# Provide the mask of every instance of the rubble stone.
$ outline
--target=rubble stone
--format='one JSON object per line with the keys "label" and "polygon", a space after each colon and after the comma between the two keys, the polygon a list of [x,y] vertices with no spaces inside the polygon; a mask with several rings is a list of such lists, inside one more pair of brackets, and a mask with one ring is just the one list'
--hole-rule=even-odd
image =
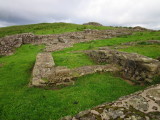
{"label": "rubble stone", "polygon": [[0,55],[10,55],[14,53],[15,49],[15,48],[19,47],[24,44],[45,44],[46,46],[45,52],[50,52],[63,49],[67,47],[69,47],[73,46],[73,44],[81,42],[85,42],[97,39],[105,39],[118,36],[125,35],[131,35],[137,29],[118,28],[120,29],[110,30],[87,30],[79,32],[74,32],[61,34],[43,35],[35,35],[31,33],[26,33],[14,35],[8,36],[1,38],[0,39]]}
{"label": "rubble stone", "polygon": [[154,76],[160,76],[160,63],[158,60],[154,59],[141,55],[134,53],[129,53],[117,51],[106,47],[107,48],[101,48],[98,50],[92,50],[87,52],[88,55],[95,61],[99,63],[113,63],[121,66],[122,68],[123,77],[124,77],[131,80],[135,80],[136,82],[143,83],[148,82],[152,82]]}

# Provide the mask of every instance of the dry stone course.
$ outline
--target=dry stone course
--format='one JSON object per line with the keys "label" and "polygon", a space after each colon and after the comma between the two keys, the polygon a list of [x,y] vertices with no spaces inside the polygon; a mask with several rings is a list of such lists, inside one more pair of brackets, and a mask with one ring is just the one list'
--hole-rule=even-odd
{"label": "dry stone course", "polygon": [[8,36],[1,38],[0,39],[0,55],[10,55],[14,53],[15,48],[19,47],[23,44],[45,44],[46,46],[45,52],[54,51],[56,46],[56,50],[60,50],[64,48],[65,48],[65,46],[69,47],[76,43],[89,41],[99,39],[105,39],[118,36],[125,35],[129,35],[133,33],[137,29],[118,28],[120,29],[108,30],[92,30],[88,29],[84,31],[79,32],[75,32],[62,34],[44,35],[35,35],[31,33],[26,33],[14,35]]}
{"label": "dry stone course", "polygon": [[134,53],[130,53],[122,52],[111,49],[107,47],[103,47],[105,48],[101,48],[98,50],[92,50],[87,53],[93,60],[99,63],[113,63],[121,66],[122,68],[123,77],[134,81],[140,83],[148,82],[152,82],[154,76],[160,76],[160,61],[141,55]]}
{"label": "dry stone course", "polygon": [[87,66],[79,67],[74,69],[70,69],[66,67],[61,66],[63,67],[57,66],[59,67],[53,67],[51,71],[48,74],[46,78],[48,80],[47,84],[54,85],[54,86],[61,85],[73,85],[74,83],[74,79],[88,74],[92,74],[98,72],[114,72],[119,71],[119,67],[118,69],[115,65],[94,65],[92,66]]}
{"label": "dry stone course", "polygon": [[53,58],[51,54],[52,53],[39,53],[36,58],[36,62],[33,69],[32,76],[31,85],[34,86],[44,86],[43,82],[44,83],[45,82],[42,78],[46,77],[46,73],[50,71],[55,64],[53,60]]}
{"label": "dry stone course", "polygon": [[84,25],[88,25],[99,26],[103,26],[103,25],[97,22],[90,22],[82,24]]}
{"label": "dry stone course", "polygon": [[121,44],[123,49],[123,45],[130,46],[135,46],[135,45],[143,43],[143,42],[147,44],[160,44],[160,40],[148,40],[146,41],[131,42],[123,43]]}
{"label": "dry stone course", "polygon": [[147,43],[156,44],[160,44],[160,40],[148,40]]}
{"label": "dry stone course", "polygon": [[74,79],[78,77],[97,72],[114,72],[119,71],[119,68],[114,65],[101,65],[85,66],[73,69],[70,69],[64,66],[55,66],[53,58],[51,54],[52,53],[39,53],[37,56],[36,62],[34,68],[33,67],[33,72],[32,77],[33,75],[31,82],[31,86],[35,86],[40,87],[49,86],[56,87],[60,85],[73,85],[74,83]]}

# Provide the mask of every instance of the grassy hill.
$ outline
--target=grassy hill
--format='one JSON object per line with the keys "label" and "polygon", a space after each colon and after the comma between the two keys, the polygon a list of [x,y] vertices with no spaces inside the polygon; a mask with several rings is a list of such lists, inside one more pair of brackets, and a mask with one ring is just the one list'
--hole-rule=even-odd
{"label": "grassy hill", "polygon": [[[146,86],[131,85],[122,79],[117,77],[110,73],[97,73],[81,77],[76,80],[76,84],[72,86],[69,86],[59,90],[47,90],[40,88],[29,88],[28,85],[31,78],[32,69],[34,65],[37,53],[42,51],[45,46],[43,45],[24,45],[17,49],[15,54],[10,56],[1,57],[0,60],[0,117],[1,120],[56,120],[64,116],[69,115],[73,115],[81,111],[103,103],[112,101],[122,96],[127,95],[134,92],[145,88]],[[113,47],[118,46],[122,43],[137,41],[144,41],[153,39],[160,40],[160,32],[159,31],[155,32],[138,32],[132,35],[128,36],[123,36],[109,39],[97,40],[84,43],[79,43],[70,48],[67,48],[61,51],[52,52],[56,65],[62,66],[66,66],[70,68],[73,68],[86,65],[92,65],[96,64],[84,54],[81,52],[82,50],[97,49],[98,47],[107,46]],[[107,27],[101,26],[97,27],[93,26],[88,26],[72,24],[58,23],[49,24],[47,23],[40,24],[29,25],[19,26],[15,26],[3,28],[0,28],[0,37],[8,35],[20,33],[31,32],[35,34],[51,34],[77,31],[81,31],[85,29],[116,29],[113,27]],[[141,54],[155,58],[160,56],[160,45],[147,45],[143,47],[143,49],[138,46],[131,48],[123,49],[123,51],[132,52],[137,52]],[[151,52],[150,48],[154,48]]]}
{"label": "grassy hill", "polygon": [[57,34],[61,33],[70,32],[83,31],[85,29],[96,29],[100,30],[107,29],[117,29],[113,27],[103,26],[98,26],[86,25],[82,25],[67,23],[42,23],[40,24],[23,25],[19,26],[12,26],[8,27],[0,28],[0,37],[3,37],[9,35],[24,33],[29,33],[29,32],[39,35],[53,34]]}

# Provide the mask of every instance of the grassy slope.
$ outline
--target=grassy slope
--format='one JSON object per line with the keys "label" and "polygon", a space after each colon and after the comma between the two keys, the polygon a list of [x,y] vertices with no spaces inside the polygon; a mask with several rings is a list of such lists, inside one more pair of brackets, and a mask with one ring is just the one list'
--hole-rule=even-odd
{"label": "grassy slope", "polygon": [[15,34],[26,33],[31,32],[35,34],[56,34],[68,32],[83,31],[85,29],[97,29],[101,30],[106,29],[117,29],[113,27],[101,26],[84,25],[73,24],[67,23],[42,23],[40,24],[35,24],[27,25],[15,26],[0,28],[0,37],[3,37],[7,35],[11,35]]}
{"label": "grassy slope", "polygon": [[[5,120],[24,120],[22,119],[31,120],[45,120],[49,119],[51,120],[55,120],[63,116],[72,115],[82,110],[87,109],[107,101],[112,101],[123,95],[127,95],[128,94],[143,88],[139,86],[133,86],[128,84],[124,81],[119,78],[113,77],[110,73],[101,74],[97,73],[79,78],[74,86],[70,86],[56,91],[51,90],[47,90],[36,88],[28,88],[28,84],[31,77],[31,72],[33,65],[35,61],[36,54],[44,47],[42,46],[23,45],[22,47],[17,49],[16,54],[9,56],[0,58],[0,64],[3,64],[3,67],[0,67],[0,115],[0,119]],[[119,44],[123,42],[151,39],[159,39],[160,37],[158,32],[154,33],[150,32],[148,33],[138,33],[130,37],[123,37],[110,39],[106,40],[94,41],[86,43],[80,43],[75,45],[71,48],[68,48],[63,51],[56,52],[55,54],[61,54],[72,51],[81,50],[92,49],[101,46]],[[72,31],[83,30],[84,26],[74,27],[70,26],[66,27],[57,24],[53,25],[54,31],[49,23],[48,27],[44,27],[42,23],[42,28],[41,25],[34,25],[20,26],[4,28],[0,28],[0,37],[7,35],[28,32],[32,32],[36,34],[42,34],[70,32]],[[69,67],[75,67],[80,66],[86,64],[94,64],[82,55],[77,53],[74,57],[79,58],[75,61],[71,61],[74,65]],[[78,65],[76,61],[83,57],[82,63]],[[102,27],[98,29],[103,29]],[[69,57],[69,59],[73,57]]]}
{"label": "grassy slope", "polygon": [[[56,65],[61,66],[67,66],[70,68],[82,66],[86,65],[90,65],[94,64],[86,55],[81,53],[76,53],[72,51],[77,51],[93,49],[97,49],[97,47],[108,46],[118,45],[122,43],[134,41],[142,41],[154,39],[160,39],[160,32],[145,32],[143,33],[135,33],[135,34],[130,36],[126,36],[114,38],[102,40],[96,40],[84,43],[80,43],[76,44],[72,47],[71,48],[67,48],[63,50],[55,52],[53,52],[53,55]],[[145,48],[136,47],[136,50],[138,51],[135,51],[135,49],[130,49],[130,51],[128,49],[125,51],[132,52],[137,52],[144,55],[152,57],[154,57],[158,56],[160,52],[160,48],[158,44],[155,48],[155,45],[151,45]],[[78,61],[80,62],[77,62]]]}
{"label": "grassy slope", "polygon": [[29,82],[31,75],[31,70],[35,61],[36,54],[41,50],[42,46],[23,45],[22,47],[18,49],[15,55],[0,58],[0,63],[3,63],[4,65],[0,70],[0,98],[1,96],[0,103],[0,115],[1,120],[55,120],[63,116],[76,114],[78,112],[92,107],[107,101],[111,101],[116,99],[121,96],[134,92],[138,90],[143,89],[143,87],[137,86],[133,86],[128,84],[124,81],[119,78],[113,77],[110,73],[102,74],[97,73],[79,78],[74,86],[70,86],[57,91],[50,90],[46,90],[38,88],[30,88],[27,86]]}
{"label": "grassy slope", "polygon": [[122,51],[133,53],[136,53],[141,54],[145,56],[151,57],[152,58],[156,58],[160,56],[160,45],[138,45],[134,46],[131,46],[127,48],[121,49],[119,50]]}

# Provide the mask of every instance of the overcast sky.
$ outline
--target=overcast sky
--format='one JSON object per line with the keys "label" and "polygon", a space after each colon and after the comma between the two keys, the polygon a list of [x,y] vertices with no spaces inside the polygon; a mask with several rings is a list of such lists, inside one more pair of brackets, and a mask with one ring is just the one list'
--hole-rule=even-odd
{"label": "overcast sky", "polygon": [[51,23],[56,22],[61,22],[76,23],[80,24],[92,21],[98,22],[108,26],[114,25],[115,26],[138,26],[138,25],[149,28],[154,29],[160,29],[160,0],[0,0],[0,27],[15,25],[27,24],[47,22]]}

